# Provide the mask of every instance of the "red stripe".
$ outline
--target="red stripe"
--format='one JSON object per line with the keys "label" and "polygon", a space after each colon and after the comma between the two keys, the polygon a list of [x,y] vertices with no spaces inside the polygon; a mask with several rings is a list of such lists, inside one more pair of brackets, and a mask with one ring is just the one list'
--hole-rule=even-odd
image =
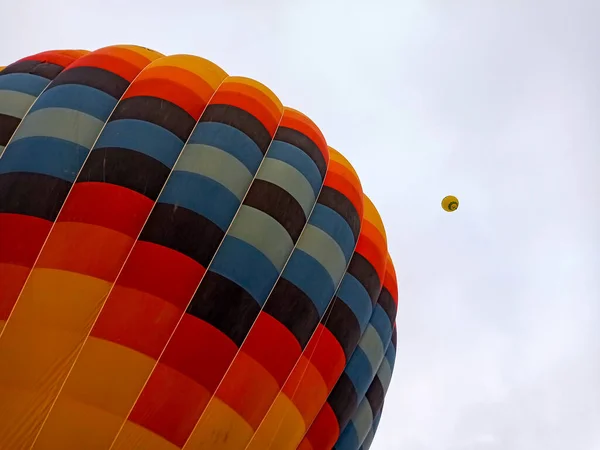
{"label": "red stripe", "polygon": [[18,214],[4,213],[0,215],[0,262],[15,264],[30,267],[32,267],[52,226],[52,222],[32,216]]}
{"label": "red stripe", "polygon": [[325,403],[319,414],[308,430],[305,439],[309,441],[314,449],[331,449],[335,444],[340,432],[338,421],[329,403]]}
{"label": "red stripe", "polygon": [[182,374],[160,363],[153,372],[141,395],[138,399],[128,419],[163,437],[179,447],[183,447],[209,400],[210,396],[203,388]]}
{"label": "red stripe", "polygon": [[150,212],[154,202],[141,194],[132,190],[112,184],[97,182],[85,182],[81,183],[75,183],[69,196],[56,222],[74,222],[91,224],[100,226],[120,232],[132,238],[137,238]]}
{"label": "red stripe", "polygon": [[312,363],[320,373],[328,387],[331,391],[345,367],[346,361],[344,351],[335,337],[328,329],[319,323],[317,330],[313,335],[308,344],[304,354]]}
{"label": "red stripe", "polygon": [[181,309],[185,309],[198,286],[204,274],[206,269],[194,260],[185,255],[163,246],[143,241],[137,241],[117,282],[120,285],[137,289],[161,298]]}
{"label": "red stripe", "polygon": [[157,360],[183,313],[181,309],[161,299],[142,292],[120,286],[115,286],[109,298],[105,304],[91,333],[93,336],[113,342],[137,351]]}
{"label": "red stripe", "polygon": [[281,323],[268,314],[261,312],[242,346],[242,350],[262,365],[276,379],[280,386],[282,386],[299,358],[302,350],[298,342],[290,331]]}
{"label": "red stripe", "polygon": [[235,355],[238,347],[223,333],[207,323],[186,313],[174,334],[162,357],[161,362],[187,375],[213,393]]}

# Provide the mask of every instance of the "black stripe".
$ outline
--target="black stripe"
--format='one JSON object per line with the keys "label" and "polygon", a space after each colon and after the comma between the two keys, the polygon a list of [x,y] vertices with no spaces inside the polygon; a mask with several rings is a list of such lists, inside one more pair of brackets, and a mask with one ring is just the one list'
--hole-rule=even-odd
{"label": "black stripe", "polygon": [[4,114],[0,114],[0,146],[6,146],[22,119],[8,115]]}
{"label": "black stripe", "polygon": [[349,360],[357,345],[361,335],[361,331],[359,322],[352,310],[337,296],[329,305],[324,317],[321,321],[328,330],[335,336],[343,350],[347,361]]}
{"label": "black stripe", "polygon": [[242,109],[232,105],[220,104],[209,104],[200,118],[200,122],[216,122],[229,125],[241,131],[249,137],[256,143],[263,155],[265,154],[272,140],[272,136],[265,127],[258,119],[248,112]]}
{"label": "black stripe", "polygon": [[398,328],[394,327],[392,333],[391,342],[395,350],[397,347],[397,329]]}
{"label": "black stripe", "polygon": [[356,410],[358,406],[357,400],[357,393],[351,380],[347,374],[343,372],[329,396],[328,401],[336,417],[341,431],[350,420],[351,412]]}
{"label": "black stripe", "polygon": [[133,150],[122,148],[97,148],[92,151],[86,161],[76,182],[104,182],[124,187],[137,192],[151,199],[156,200],[170,173],[170,169],[161,162],[147,155]]}
{"label": "black stripe", "polygon": [[324,180],[327,170],[327,163],[319,147],[309,137],[297,130],[286,127],[278,127],[274,140],[282,141],[295,146],[307,154],[313,161],[317,167],[321,175],[321,179]]}
{"label": "black stripe", "polygon": [[31,60],[22,61],[14,63],[6,67],[1,73],[3,75],[20,73],[36,75],[47,79],[52,80],[63,71],[64,67],[56,64]]}
{"label": "black stripe", "polygon": [[109,120],[109,122],[121,119],[128,119],[143,120],[160,126],[171,132],[179,138],[182,142],[186,142],[196,123],[195,119],[187,112],[175,104],[166,100],[160,98],[147,96],[136,96],[125,99],[119,102]]}
{"label": "black stripe", "polygon": [[208,271],[186,311],[187,313],[203,320],[218,329],[226,335],[239,347],[248,333],[260,311],[260,306],[247,291],[232,281],[212,271]]}
{"label": "black stripe", "polygon": [[244,201],[244,205],[250,206],[260,210],[271,216],[281,224],[289,234],[295,244],[306,224],[306,217],[302,208],[295,198],[282,188],[270,182],[259,179],[255,179],[250,188]]}
{"label": "black stripe", "polygon": [[357,252],[355,252],[348,267],[347,272],[356,278],[363,286],[369,295],[373,304],[377,302],[381,289],[381,283],[378,275],[372,265],[364,256]]}
{"label": "black stripe", "polygon": [[374,415],[381,407],[384,401],[385,393],[383,386],[378,376],[376,375],[368,389],[366,393],[366,397],[370,405],[372,411]]}
{"label": "black stripe", "polygon": [[11,213],[28,215],[51,221],[55,220],[70,190],[72,184],[67,181],[47,175],[41,174],[17,172],[13,173],[0,174],[0,213]]}
{"label": "black stripe", "polygon": [[129,86],[129,81],[110,71],[95,67],[79,66],[66,70],[57,77],[48,88],[49,89],[60,85],[73,84],[87,86],[101,91],[119,100]]}
{"label": "black stripe", "polygon": [[282,277],[277,283],[267,301],[264,307],[264,312],[269,314],[283,324],[295,337],[299,343],[302,349],[304,349],[317,326],[320,319],[319,314],[314,304],[306,294],[294,284]]}
{"label": "black stripe", "polygon": [[352,203],[348,198],[338,191],[328,186],[323,186],[318,199],[318,203],[330,208],[342,216],[348,223],[354,235],[355,241],[357,241],[360,233],[361,223],[360,216]]}
{"label": "black stripe", "polygon": [[380,305],[387,315],[389,319],[391,324],[393,324],[395,320],[396,316],[397,308],[396,304],[393,299],[393,298],[385,286],[381,290],[378,300],[378,305]]}
{"label": "black stripe", "polygon": [[185,255],[198,262],[202,267],[207,268],[219,245],[224,237],[224,232],[216,225],[206,218],[186,208],[180,206],[162,203],[157,203],[149,217],[147,222],[143,229],[139,239],[169,248]]}

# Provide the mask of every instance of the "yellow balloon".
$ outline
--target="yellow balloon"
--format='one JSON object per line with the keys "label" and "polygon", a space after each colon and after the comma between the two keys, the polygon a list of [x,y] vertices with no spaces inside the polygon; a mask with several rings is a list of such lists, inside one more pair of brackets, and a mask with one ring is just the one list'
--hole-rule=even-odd
{"label": "yellow balloon", "polygon": [[450,195],[445,197],[444,198],[441,203],[443,209],[448,212],[452,212],[458,209],[459,203],[458,199],[454,196]]}

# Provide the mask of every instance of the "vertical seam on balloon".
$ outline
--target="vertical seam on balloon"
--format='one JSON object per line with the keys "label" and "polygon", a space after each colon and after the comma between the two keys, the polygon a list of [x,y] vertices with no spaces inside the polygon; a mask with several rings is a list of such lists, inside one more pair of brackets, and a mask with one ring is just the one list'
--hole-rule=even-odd
{"label": "vertical seam on balloon", "polygon": [[[233,365],[252,329],[256,323],[268,300],[284,271],[289,261],[305,231],[317,203],[320,194],[323,188],[325,177],[323,177],[318,194],[316,196],[313,205],[300,234],[289,254],[275,281],[257,315],[237,350],[228,367],[211,396],[187,439],[181,449],[184,450],[197,427],[226,376]],[[265,154],[265,159],[266,159],[272,143],[275,139],[276,134],[282,121],[280,120],[268,150]],[[285,106],[284,108],[282,118],[285,114]],[[327,168],[329,164],[329,158],[327,161]],[[260,168],[256,171],[258,176]]]}
{"label": "vertical seam on balloon", "polygon": [[[317,339],[317,344],[320,340],[323,330],[319,330],[319,325],[325,316],[320,318],[307,343],[296,362],[278,391],[274,401],[269,408],[254,431],[254,432],[250,440],[243,449],[246,450],[253,441],[255,435],[260,428],[273,407],[275,401],[283,391],[283,388],[293,373],[295,368],[300,362],[306,348],[311,339],[319,332],[319,335]],[[326,311],[327,321],[331,313],[330,305],[334,304],[336,300],[338,291],[352,260],[358,243],[358,236],[355,241],[353,249],[345,269],[327,306]],[[282,416],[282,417],[276,431],[279,429],[287,413]],[[300,379],[302,379],[308,368],[308,365],[302,372]],[[363,216],[361,213],[361,228],[362,230]],[[274,434],[270,444],[271,446],[276,435]],[[314,349],[311,353],[311,358],[314,351]],[[362,185],[361,187],[361,195],[362,193]],[[358,235],[360,237],[360,229]],[[327,169],[326,176],[328,171]]]}
{"label": "vertical seam on balloon", "polygon": [[[325,401],[319,410],[319,411],[312,419],[310,423],[306,427],[304,433],[302,437],[298,443],[298,447],[301,444],[312,425],[319,415],[324,406],[328,403],[327,401],[331,392],[329,392]],[[358,342],[352,353],[348,358],[345,365],[344,369],[337,378],[333,386],[335,387],[341,376],[344,372],[348,362],[349,362],[355,350],[358,345]],[[379,290],[378,298],[383,288],[383,280],[381,280],[381,286]],[[311,359],[314,354],[317,348],[316,344],[311,355]],[[384,265],[384,269],[383,273],[385,273],[385,269],[388,261],[386,257],[386,261]],[[326,324],[330,317],[331,313],[333,309],[330,312],[330,314],[324,323]],[[293,392],[296,393],[299,387],[299,383]],[[302,378],[306,372],[308,365],[307,366],[303,373]],[[377,302],[373,308],[373,312],[374,312]],[[321,335],[322,335],[324,330],[322,330]],[[386,253],[387,251],[387,244],[386,246]],[[320,338],[322,336],[319,336],[319,340]],[[292,399],[293,397],[294,395],[292,395]],[[360,343],[360,337],[359,340]],[[318,340],[317,343],[318,345]],[[310,362],[310,357],[309,360]]]}
{"label": "vertical seam on balloon", "polygon": [[[113,440],[108,450],[112,449],[129,418],[130,415],[154,372],[178,327],[185,316],[187,308],[193,299],[212,263],[223,243],[242,206],[245,199],[259,171],[262,166],[268,152],[268,149],[264,154],[259,166],[256,171],[250,184],[243,197],[237,210],[224,234],[223,238],[219,244],[204,272],[195,290],[183,311],[173,330],[159,355],[156,359],[153,367],[127,414]],[[210,102],[226,80],[232,77],[228,75],[215,90],[207,103],[207,108],[210,104]],[[181,155],[191,137],[199,123],[206,109],[205,107],[180,154]],[[282,111],[278,126],[283,116]],[[270,146],[274,139],[271,139]]]}
{"label": "vertical seam on balloon", "polygon": [[[131,85],[138,77],[142,73],[144,69],[142,69],[131,82],[126,90],[115,104],[115,106],[99,131],[84,160],[73,182],[70,187],[68,192],[51,226],[31,268],[20,290],[16,300],[6,321],[2,330],[0,330],[0,339],[1,339],[6,328],[22,294],[37,263],[61,213],[83,168],[96,144],[100,136],[104,130],[110,118],[121,101],[123,97]],[[28,111],[28,113],[41,96],[54,81],[53,79],[38,96]],[[26,117],[25,115],[23,119],[19,124],[19,128]],[[69,64],[59,75],[69,68]],[[70,64],[73,64],[76,60]],[[9,144],[5,147],[7,148]]]}

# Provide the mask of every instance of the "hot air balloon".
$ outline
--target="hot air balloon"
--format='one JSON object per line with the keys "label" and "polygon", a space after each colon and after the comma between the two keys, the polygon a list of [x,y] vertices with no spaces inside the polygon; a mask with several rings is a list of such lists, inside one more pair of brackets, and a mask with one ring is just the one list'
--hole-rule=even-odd
{"label": "hot air balloon", "polygon": [[453,195],[449,195],[449,196],[444,197],[441,203],[443,209],[447,212],[452,212],[458,209],[459,203],[458,199],[454,196]]}
{"label": "hot air balloon", "polygon": [[276,95],[256,80],[230,75],[209,60],[189,55],[165,56],[147,48],[121,44],[93,51],[53,50],[24,58],[0,70],[0,450],[121,450],[368,449],[377,428],[395,356],[396,279],[383,222],[373,203],[363,192],[358,175],[346,157],[328,145],[321,131],[305,114],[283,105]]}

